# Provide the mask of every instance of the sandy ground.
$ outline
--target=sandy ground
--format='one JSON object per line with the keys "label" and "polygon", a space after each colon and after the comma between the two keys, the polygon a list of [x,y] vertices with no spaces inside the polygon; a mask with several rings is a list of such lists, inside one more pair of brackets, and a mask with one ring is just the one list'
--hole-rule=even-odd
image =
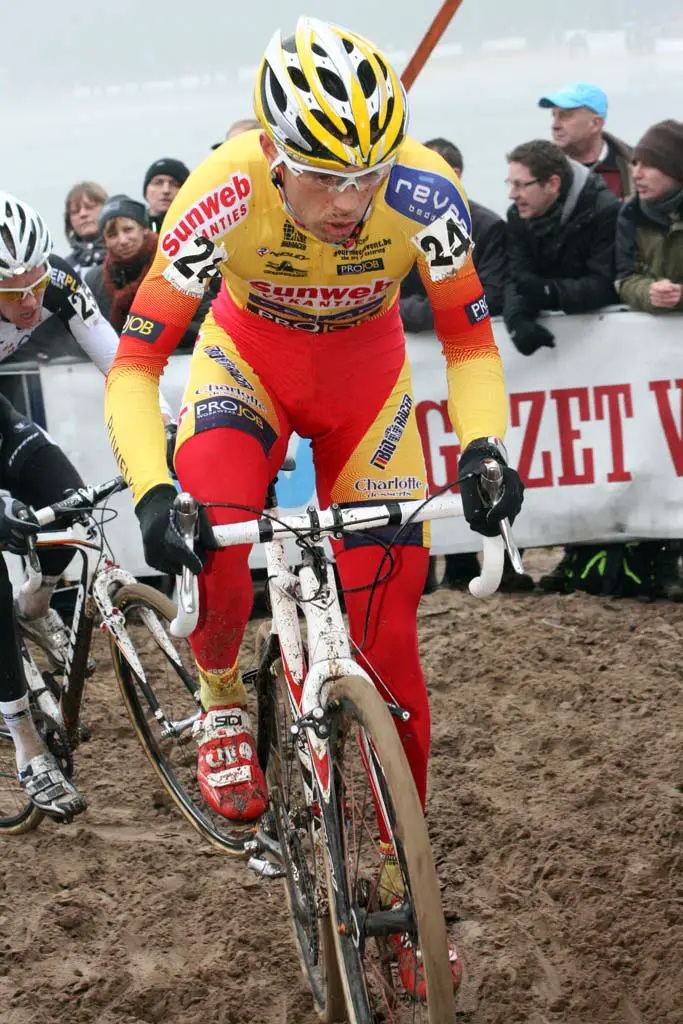
{"label": "sandy ground", "polygon": [[[683,858],[681,610],[673,605],[602,601],[586,596],[500,596],[485,604],[444,590],[424,598],[420,610],[421,641],[434,721],[428,820],[436,852],[449,928],[461,948],[468,972],[459,999],[459,1020],[472,1024],[676,1024],[683,1022]],[[130,730],[101,639],[97,642],[100,668],[91,682],[85,713],[94,737],[78,751],[79,782],[91,801],[88,813],[67,829],[45,822],[30,836],[0,839],[0,1021],[5,1024],[307,1024],[316,1018],[296,964],[280,883],[259,881],[238,861],[207,846],[169,805]]]}

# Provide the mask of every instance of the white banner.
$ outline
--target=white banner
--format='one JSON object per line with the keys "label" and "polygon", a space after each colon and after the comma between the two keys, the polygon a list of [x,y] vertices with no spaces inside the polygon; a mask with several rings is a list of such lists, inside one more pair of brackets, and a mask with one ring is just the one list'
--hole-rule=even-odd
{"label": "white banner", "polygon": [[[493,325],[505,366],[510,402],[510,425],[506,439],[512,465],[517,465],[527,484],[524,509],[513,530],[518,544],[527,547],[596,540],[683,537],[683,374],[679,374],[683,319],[675,314],[661,316],[616,311],[584,316],[554,316],[545,321],[555,335],[556,347],[523,357],[514,349],[500,320]],[[90,364],[41,365],[41,376],[48,428],[90,484],[117,472],[103,423],[101,374]],[[433,335],[408,336],[408,351],[413,370],[417,417],[426,457],[429,489],[438,489],[457,476],[458,443],[447,418],[445,366],[438,341]],[[298,458],[295,474],[281,474],[279,492],[281,507],[290,511],[309,505],[314,496],[314,477],[310,446],[294,437],[290,450]],[[122,516],[107,529],[118,560],[137,575],[145,571],[137,524],[128,493],[115,500]],[[463,521],[432,524],[433,552],[476,550],[479,541]],[[163,379],[164,391],[177,411],[189,366],[189,355],[172,357]],[[263,564],[255,553],[251,564]]]}

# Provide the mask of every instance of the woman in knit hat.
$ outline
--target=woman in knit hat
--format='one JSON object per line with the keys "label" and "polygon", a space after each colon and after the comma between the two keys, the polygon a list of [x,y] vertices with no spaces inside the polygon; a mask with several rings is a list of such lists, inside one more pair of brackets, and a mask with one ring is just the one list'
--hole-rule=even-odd
{"label": "woman in knit hat", "polygon": [[138,288],[149,270],[155,254],[158,236],[149,229],[147,210],[143,204],[124,195],[115,195],[108,199],[101,209],[99,219],[99,230],[107,250],[103,265],[92,268],[86,275],[86,280],[96,298],[101,311],[119,334],[122,329]]}
{"label": "woman in knit hat", "polygon": [[658,313],[683,310],[683,122],[669,119],[650,127],[634,149],[634,180],[636,195],[622,207],[618,221],[616,251],[617,290],[622,301],[637,310]]}

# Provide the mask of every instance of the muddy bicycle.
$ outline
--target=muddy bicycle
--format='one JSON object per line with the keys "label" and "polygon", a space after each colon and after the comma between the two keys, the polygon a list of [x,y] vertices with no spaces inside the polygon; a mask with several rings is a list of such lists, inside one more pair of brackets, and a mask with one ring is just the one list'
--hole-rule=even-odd
{"label": "muddy bicycle", "polygon": [[[449,1024],[455,1017],[453,981],[439,885],[420,801],[393,718],[406,717],[409,712],[384,700],[355,655],[342,615],[334,574],[321,542],[325,538],[389,525],[402,526],[462,514],[461,500],[450,495],[425,502],[392,502],[382,505],[327,509],[279,519],[272,484],[262,519],[213,528],[217,545],[264,544],[273,621],[257,635],[257,667],[245,676],[256,692],[258,707],[257,752],[268,781],[270,804],[257,833],[244,844],[252,868],[264,876],[283,877],[299,956],[318,1014],[326,1022],[405,1024],[409,1021]],[[190,635],[199,613],[197,579],[186,570],[179,582],[179,613],[170,628],[175,636]],[[495,592],[501,577],[505,546],[501,538],[485,539],[483,573],[469,585],[479,597]],[[407,950],[426,989],[426,1001],[409,997],[398,981],[399,959]],[[198,509],[190,495],[178,495],[176,524],[191,545]],[[288,568],[284,539],[293,536],[301,550],[300,565]],[[299,628],[299,613],[305,620],[307,641]],[[510,556],[518,563],[518,554],[509,541]]]}
{"label": "muddy bicycle", "polygon": [[[31,592],[40,586],[42,578],[36,549],[57,545],[69,547],[81,557],[80,574],[64,665],[57,666],[18,629],[32,716],[49,750],[56,756],[69,778],[73,775],[75,749],[90,733],[79,717],[86,679],[96,670],[91,654],[93,631],[99,616],[101,629],[108,633],[116,666],[126,665],[125,672],[134,676],[143,687],[148,682],[141,659],[147,637],[154,637],[154,649],[162,653],[150,670],[159,690],[168,665],[173,665],[172,672],[184,674],[191,686],[193,661],[187,645],[172,643],[163,627],[175,617],[175,606],[155,589],[140,583],[107,555],[103,516],[108,510],[97,507],[128,486],[120,475],[100,485],[81,488],[60,502],[34,513],[43,528],[58,520],[67,527],[56,532],[41,531],[30,546],[23,586]],[[31,803],[18,781],[12,740],[6,727],[0,721],[0,834],[21,834],[36,828],[45,814]],[[211,831],[210,812],[203,807],[199,794],[193,804],[189,780],[182,796],[206,830]]]}

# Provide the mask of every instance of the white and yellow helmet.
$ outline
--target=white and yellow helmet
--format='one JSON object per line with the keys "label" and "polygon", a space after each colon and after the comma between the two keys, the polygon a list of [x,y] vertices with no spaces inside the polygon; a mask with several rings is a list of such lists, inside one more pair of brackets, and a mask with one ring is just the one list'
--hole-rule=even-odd
{"label": "white and yellow helmet", "polygon": [[383,55],[371,42],[353,32],[313,18],[299,17],[294,35],[284,39],[277,31],[269,44],[257,75],[254,102],[256,114],[274,143],[291,156],[314,166],[337,169],[341,166],[363,169],[385,162],[394,155],[406,132],[408,115],[406,95],[400,80]]}

